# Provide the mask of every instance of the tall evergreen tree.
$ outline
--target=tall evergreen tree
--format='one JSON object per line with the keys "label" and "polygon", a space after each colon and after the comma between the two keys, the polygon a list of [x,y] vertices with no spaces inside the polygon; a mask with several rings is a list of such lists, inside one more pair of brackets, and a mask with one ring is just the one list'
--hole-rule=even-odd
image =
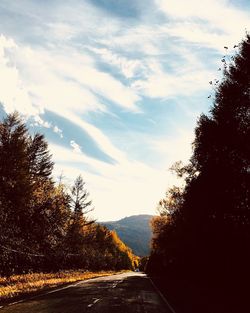
{"label": "tall evergreen tree", "polygon": [[83,216],[93,210],[93,208],[91,208],[92,201],[88,200],[89,194],[87,190],[85,188],[85,183],[81,175],[79,175],[76,179],[72,188],[71,189],[71,207],[75,215],[79,215]]}
{"label": "tall evergreen tree", "polygon": [[92,201],[88,200],[89,194],[85,187],[85,183],[81,175],[79,175],[74,182],[69,195],[71,211],[71,216],[67,236],[66,243],[68,254],[76,255],[83,253],[88,240],[88,236],[86,236],[86,232],[88,232],[88,226],[95,222],[92,220],[88,220],[87,214],[93,210],[92,206],[91,208]]}
{"label": "tall evergreen tree", "polygon": [[[32,214],[31,209],[28,204],[32,196],[32,184],[30,180],[28,146],[29,148],[29,140],[26,126],[21,120],[17,113],[15,113],[6,117],[0,125],[0,187],[1,217],[4,218],[2,225],[1,237],[7,245],[14,245],[21,240],[28,231],[30,223],[30,218]],[[13,228],[9,232],[8,224],[13,225]]]}
{"label": "tall evergreen tree", "polygon": [[50,184],[50,188],[53,188],[53,183],[51,178],[51,174],[53,166],[50,155],[47,149],[47,144],[43,136],[37,134],[33,137],[30,136],[26,127],[19,115],[16,112],[7,116],[0,125],[0,205],[1,203],[0,214],[1,231],[0,240],[0,247],[7,257],[5,258],[9,267],[18,267],[23,266],[24,258],[33,255],[38,257],[39,246],[41,243],[36,242],[34,235],[37,225],[41,224],[45,219],[45,212],[47,208],[43,207],[43,212],[39,204],[38,195],[43,196],[39,191],[43,185]]}

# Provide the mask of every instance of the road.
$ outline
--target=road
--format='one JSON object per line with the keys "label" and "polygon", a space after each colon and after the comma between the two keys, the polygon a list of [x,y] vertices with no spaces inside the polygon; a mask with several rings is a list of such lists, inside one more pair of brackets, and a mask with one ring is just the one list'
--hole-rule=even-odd
{"label": "road", "polygon": [[117,275],[96,278],[86,281],[82,281],[67,287],[59,288],[55,291],[28,299],[23,302],[3,307],[0,311],[0,313],[81,313],[85,312],[94,313],[98,312],[101,313],[174,313],[153,286],[150,280],[146,275],[139,273],[134,273],[130,272]]}

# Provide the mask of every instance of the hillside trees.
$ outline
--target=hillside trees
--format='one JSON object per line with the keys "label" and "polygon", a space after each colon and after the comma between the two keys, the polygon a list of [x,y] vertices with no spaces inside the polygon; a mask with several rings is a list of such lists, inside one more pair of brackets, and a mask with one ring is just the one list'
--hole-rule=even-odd
{"label": "hillside trees", "polygon": [[150,221],[153,216],[151,215],[136,215],[134,216],[126,217],[114,222],[103,222],[102,224],[106,226],[109,230],[115,230],[120,238],[131,248],[136,255],[141,256],[145,256],[149,255],[150,251],[150,242],[152,234],[150,227]]}
{"label": "hillside trees", "polygon": [[89,269],[117,269],[133,267],[133,258],[129,249],[121,244],[120,240],[112,233],[87,218],[87,214],[92,210],[85,184],[81,176],[77,177],[72,187],[68,190],[61,181],[57,186],[52,177],[53,164],[51,155],[48,149],[48,145],[43,135],[39,134],[30,135],[26,126],[18,114],[14,113],[7,116],[0,124],[0,225],[1,229],[0,236],[0,275],[7,275],[31,271],[47,271],[76,268]]}
{"label": "hillside trees", "polygon": [[[249,143],[250,133],[250,38],[248,34],[246,38],[241,44],[239,51],[233,58],[231,63],[224,69],[224,76],[220,84],[216,87],[214,103],[209,113],[200,116],[195,132],[195,140],[193,144],[193,154],[188,166],[182,168],[182,175],[186,173],[186,186],[182,193],[182,199],[173,212],[166,211],[170,221],[155,239],[158,250],[167,252],[161,259],[165,265],[170,261],[168,246],[175,242],[176,259],[171,259],[176,268],[176,272],[184,272],[193,276],[206,275],[207,278],[218,277],[224,278],[229,277],[237,279],[250,277],[250,271],[249,267],[250,257],[249,247],[250,237],[250,147]],[[151,255],[160,256],[155,247]],[[156,242],[164,237],[162,246]],[[174,239],[172,235],[173,229],[175,234]],[[171,235],[167,234],[171,229]]]}
{"label": "hillside trees", "polygon": [[95,270],[106,269],[118,270],[123,269],[133,269],[137,267],[139,258],[134,255],[129,247],[126,246],[120,239],[115,231],[107,229],[105,226],[94,223],[88,228],[88,239],[86,240],[87,244],[85,246],[88,252],[88,255],[91,256],[91,261],[92,265]]}

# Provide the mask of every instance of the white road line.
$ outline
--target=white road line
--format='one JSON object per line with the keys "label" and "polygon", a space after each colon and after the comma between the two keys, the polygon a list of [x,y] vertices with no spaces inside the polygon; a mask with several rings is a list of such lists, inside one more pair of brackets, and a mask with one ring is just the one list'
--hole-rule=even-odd
{"label": "white road line", "polygon": [[114,282],[112,286],[112,288],[116,288],[118,284],[122,283],[123,281],[124,280],[120,280],[115,282]]}
{"label": "white road line", "polygon": [[[13,305],[24,302],[24,300],[18,300],[20,301],[13,302],[7,305],[9,306]],[[2,308],[2,307],[1,306],[1,308]]]}
{"label": "white road line", "polygon": [[92,302],[94,303],[89,304],[88,307],[91,307],[99,301],[102,299],[97,298],[93,298],[96,299]]}
{"label": "white road line", "polygon": [[[35,299],[39,297],[40,297],[57,292],[73,287],[74,287],[80,284],[84,283],[84,284],[90,281],[98,280],[100,278],[105,278],[113,276],[115,276],[116,274],[113,275],[107,276],[103,276],[92,278],[86,280],[82,280],[70,285],[63,287],[55,289],[56,290],[49,291],[45,293],[34,296],[29,297],[25,299],[20,300],[15,302],[9,303],[8,305],[4,306],[0,306],[0,310],[6,307],[6,306],[10,306],[15,304],[23,302],[27,302],[27,301]],[[121,274],[117,274],[118,275],[120,275]]]}
{"label": "white road line", "polygon": [[165,297],[154,283],[150,277],[147,278],[150,280],[150,281],[152,285],[157,292],[168,307],[171,311],[172,313],[176,313],[176,312],[173,308],[169,303]]}
{"label": "white road line", "polygon": [[50,291],[41,295],[36,296],[34,297],[38,297],[44,295],[50,294],[66,289],[77,286],[78,285],[84,282],[84,283],[89,281],[90,279],[88,280],[80,281],[74,284],[73,284],[60,288]]}
{"label": "white road line", "polygon": [[35,299],[39,297],[40,297],[57,292],[73,287],[74,287],[80,284],[95,280],[95,279],[99,277],[94,278],[80,281],[76,283],[63,287],[41,294],[30,297],[26,298],[28,299],[24,299],[14,302],[10,303],[5,306],[0,306],[0,309],[2,309],[7,306],[9,306],[20,303]]}

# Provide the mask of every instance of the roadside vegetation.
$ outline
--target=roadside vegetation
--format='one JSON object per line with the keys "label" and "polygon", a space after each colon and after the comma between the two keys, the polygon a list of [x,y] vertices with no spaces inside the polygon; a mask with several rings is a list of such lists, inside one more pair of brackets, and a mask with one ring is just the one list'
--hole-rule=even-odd
{"label": "roadside vegetation", "polygon": [[131,249],[122,242],[116,233],[88,218],[88,214],[93,208],[85,183],[81,175],[76,178],[72,186],[66,186],[61,179],[57,184],[52,177],[53,166],[52,157],[48,149],[48,145],[43,135],[39,134],[30,135],[25,123],[17,112],[6,116],[0,124],[0,257],[0,298],[12,296],[21,292],[26,292],[39,289],[50,285],[59,284],[99,275],[91,272],[97,272],[104,276],[103,271],[107,272],[133,269],[138,266],[138,257],[133,254]]}
{"label": "roadside vegetation", "polygon": [[167,191],[166,197],[159,202],[159,216],[152,219],[153,238],[151,255],[147,264],[147,272],[152,276],[156,277],[159,284],[180,308],[186,312],[249,312],[247,293],[250,277],[250,133],[250,35],[248,34],[238,47],[238,51],[233,57],[229,56],[222,59],[223,78],[220,82],[216,80],[209,83],[214,86],[215,94],[213,104],[208,114],[202,114],[199,119],[195,131],[195,139],[193,143],[193,153],[189,163],[185,165],[178,161],[172,168],[178,176],[184,178],[185,184],[180,187],[174,186]]}
{"label": "roadside vegetation", "polygon": [[12,298],[16,298],[20,296],[25,296],[31,293],[43,291],[47,290],[50,288],[57,287],[63,285],[93,278],[111,275],[118,273],[111,271],[91,272],[78,270],[72,271],[63,271],[52,273],[36,273],[17,275],[13,275],[9,277],[0,277],[0,298],[2,302],[11,300]]}

